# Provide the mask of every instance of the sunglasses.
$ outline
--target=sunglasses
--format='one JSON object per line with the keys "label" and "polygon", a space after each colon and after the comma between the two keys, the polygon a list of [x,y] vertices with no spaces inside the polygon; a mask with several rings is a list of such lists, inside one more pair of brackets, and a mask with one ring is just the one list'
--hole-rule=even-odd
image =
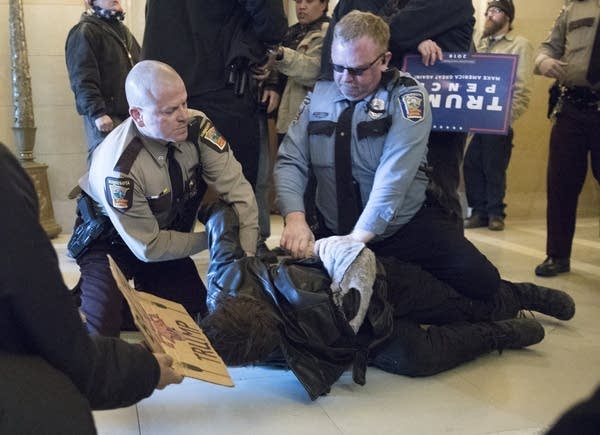
{"label": "sunglasses", "polygon": [[504,14],[504,11],[497,7],[489,7],[486,12],[486,15],[493,14],[493,15],[502,14],[500,13]]}
{"label": "sunglasses", "polygon": [[361,76],[364,72],[368,70],[380,59],[385,55],[385,51],[378,56],[370,63],[366,66],[362,67],[348,67],[340,65],[330,62],[332,67],[334,71],[338,73],[343,73],[345,69],[349,75],[354,76]]}

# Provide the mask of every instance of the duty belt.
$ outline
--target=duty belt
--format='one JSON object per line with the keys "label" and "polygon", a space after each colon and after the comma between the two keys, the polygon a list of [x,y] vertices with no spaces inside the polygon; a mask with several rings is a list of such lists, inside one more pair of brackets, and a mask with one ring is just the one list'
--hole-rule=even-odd
{"label": "duty belt", "polygon": [[600,111],[600,91],[596,91],[586,87],[582,87],[578,86],[572,87],[560,86],[562,102],[568,103],[576,107],[577,109],[587,111]]}

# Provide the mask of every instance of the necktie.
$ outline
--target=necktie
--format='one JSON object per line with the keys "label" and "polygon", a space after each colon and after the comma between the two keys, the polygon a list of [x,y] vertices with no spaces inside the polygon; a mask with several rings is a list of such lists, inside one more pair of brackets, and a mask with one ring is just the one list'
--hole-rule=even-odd
{"label": "necktie", "polygon": [[597,29],[594,41],[591,55],[588,68],[587,77],[588,82],[593,86],[600,81],[600,24]]}
{"label": "necktie", "polygon": [[335,147],[335,165],[337,204],[338,212],[338,234],[347,234],[351,232],[360,214],[359,203],[359,198],[357,195],[357,186],[352,177],[351,149],[352,129],[352,118],[356,102],[350,102],[350,104],[339,116],[336,130]]}
{"label": "necktie", "polygon": [[174,154],[176,147],[171,143],[166,146],[168,146],[167,159],[169,175],[171,183],[172,191],[172,199],[173,203],[178,202],[181,198],[183,194],[183,177],[181,167],[175,158]]}

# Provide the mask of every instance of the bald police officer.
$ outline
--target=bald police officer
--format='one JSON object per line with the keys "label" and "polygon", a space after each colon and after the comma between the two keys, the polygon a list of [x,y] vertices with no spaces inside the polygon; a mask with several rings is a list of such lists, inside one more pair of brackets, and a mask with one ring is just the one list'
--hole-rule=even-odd
{"label": "bald police officer", "polygon": [[93,153],[89,172],[79,181],[84,195],[79,201],[79,224],[69,245],[81,269],[82,312],[86,315],[88,332],[105,335],[118,335],[122,324],[122,311],[129,313],[110,273],[106,254],[110,254],[128,278],[133,278],[136,288],[179,302],[192,314],[204,314],[206,291],[194,263],[189,257],[207,248],[206,233],[193,231],[201,199],[209,184],[225,201],[233,205],[241,219],[240,233],[244,250],[252,256],[255,252],[258,234],[257,207],[252,190],[227,143],[204,114],[188,110],[186,103],[187,93],[182,79],[169,65],[155,61],[144,61],[137,64],[127,76],[126,88],[130,117],[107,137]]}
{"label": "bald police officer", "polygon": [[600,140],[596,131],[600,123],[600,36],[599,32],[600,2],[596,0],[581,0],[570,2],[563,7],[548,37],[541,45],[535,61],[535,73],[557,79],[561,93],[551,115],[555,121],[551,132],[547,176],[547,257],[535,270],[536,275],[549,277],[570,271],[570,258],[575,227],[577,203],[587,172],[588,153],[590,154],[593,173],[596,180],[600,182]]}
{"label": "bald police officer", "polygon": [[[334,81],[319,81],[297,120],[292,123],[281,145],[275,169],[278,205],[286,223],[280,245],[298,257],[312,254],[311,246],[316,238],[336,235],[367,243],[377,255],[390,256],[416,263],[463,294],[478,299],[486,299],[496,292],[500,283],[498,271],[462,234],[455,222],[435,199],[426,195],[428,180],[424,168],[427,162],[427,143],[432,121],[427,92],[412,77],[388,66],[391,56],[388,47],[390,35],[389,28],[381,18],[367,12],[351,11],[335,25],[331,54]],[[318,226],[308,227],[304,211],[303,196],[309,170],[313,170],[317,180],[316,205],[321,220]]]}

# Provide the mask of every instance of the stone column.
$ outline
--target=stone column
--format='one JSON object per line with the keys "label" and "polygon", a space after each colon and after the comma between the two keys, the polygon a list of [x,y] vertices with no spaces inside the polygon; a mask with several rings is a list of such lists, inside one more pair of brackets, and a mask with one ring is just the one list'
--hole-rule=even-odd
{"label": "stone column", "polygon": [[49,237],[52,238],[60,234],[61,228],[55,221],[47,174],[47,165],[35,161],[33,150],[35,145],[35,134],[36,130],[34,120],[30,72],[28,59],[22,0],[9,0],[9,25],[11,56],[13,101],[14,107],[14,124],[13,129],[18,156],[23,167],[31,177],[34,183],[38,197],[40,208],[40,222]]}

